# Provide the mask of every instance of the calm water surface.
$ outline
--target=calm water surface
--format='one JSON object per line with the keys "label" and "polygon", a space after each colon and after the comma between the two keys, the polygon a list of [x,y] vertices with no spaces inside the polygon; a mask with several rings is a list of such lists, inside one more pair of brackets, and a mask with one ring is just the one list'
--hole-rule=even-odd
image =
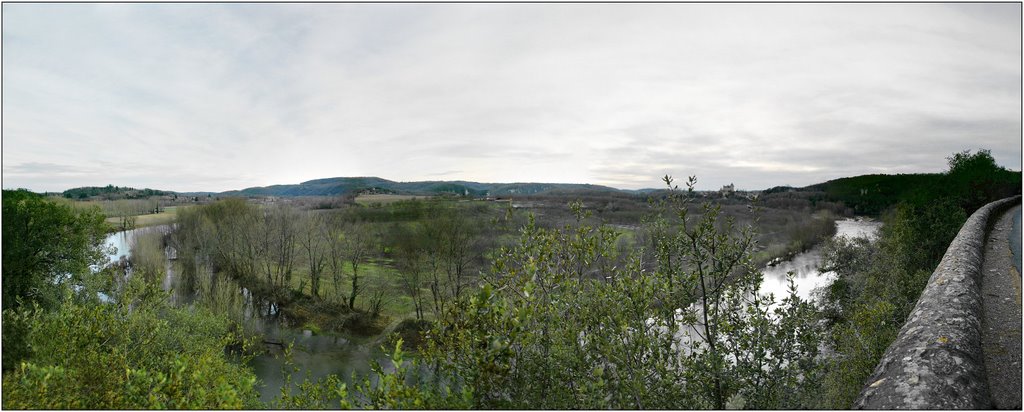
{"label": "calm water surface", "polygon": [[[818,269],[822,263],[822,251],[820,246],[816,246],[807,251],[796,255],[790,260],[782,262],[774,266],[765,267],[762,272],[764,278],[761,287],[761,294],[773,293],[777,301],[788,294],[788,285],[786,277],[788,272],[793,271],[798,296],[804,299],[811,299],[813,290],[831,284],[835,279],[836,274],[833,272],[819,273]],[[848,238],[865,237],[872,240],[877,238],[879,229],[883,223],[871,219],[858,218],[840,220],[836,222],[837,230],[835,237],[844,237]]]}
{"label": "calm water surface", "polygon": [[113,247],[112,253],[107,255],[111,262],[116,262],[122,257],[129,257],[131,245],[134,239],[139,236],[146,233],[158,232],[164,234],[168,233],[173,229],[171,225],[159,225],[157,226],[151,226],[113,233],[107,236],[105,240],[105,245],[109,247]]}

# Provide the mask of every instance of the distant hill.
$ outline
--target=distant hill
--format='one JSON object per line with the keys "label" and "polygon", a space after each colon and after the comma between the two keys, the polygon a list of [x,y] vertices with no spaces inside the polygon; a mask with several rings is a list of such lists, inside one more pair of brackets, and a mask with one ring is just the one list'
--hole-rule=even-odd
{"label": "distant hill", "polygon": [[109,185],[104,187],[82,187],[69,189],[57,194],[70,199],[83,200],[108,200],[146,198],[151,196],[176,195],[189,197],[244,196],[274,196],[283,197],[306,196],[335,196],[354,193],[379,193],[421,195],[453,194],[474,196],[555,195],[601,193],[645,194],[659,189],[628,190],[593,184],[543,183],[484,183],[468,181],[428,181],[398,182],[376,177],[334,177],[311,180],[297,184],[274,185],[219,192],[180,192],[150,189],[139,189]]}
{"label": "distant hill", "polygon": [[173,192],[157,190],[147,188],[141,189],[137,189],[129,187],[121,187],[110,185],[103,187],[83,187],[68,189],[61,193],[63,197],[71,199],[99,199],[106,200],[129,199],[143,199],[152,196],[160,196],[173,194]]}
{"label": "distant hill", "polygon": [[241,190],[224,192],[220,195],[229,196],[333,196],[344,194],[365,192],[422,195],[434,195],[448,193],[460,195],[481,196],[537,195],[556,191],[560,192],[583,191],[629,192],[605,186],[585,184],[537,183],[484,183],[464,181],[439,181],[397,182],[375,177],[337,177],[312,180],[298,184],[246,188]]}
{"label": "distant hill", "polygon": [[825,199],[832,201],[839,201],[854,209],[856,213],[875,215],[902,200],[906,200],[918,192],[924,190],[933,191],[943,183],[945,175],[938,173],[924,173],[922,174],[898,174],[894,175],[874,174],[840,178],[798,189],[802,191],[817,191],[824,192]]}
{"label": "distant hill", "polygon": [[[248,188],[217,193],[211,192],[177,192],[114,186],[98,187],[83,187],[66,190],[61,195],[73,199],[131,199],[165,195],[208,197],[231,196],[333,196],[364,193],[384,193],[428,196],[443,194],[467,195],[475,197],[490,196],[599,196],[603,194],[656,195],[665,189],[651,189],[627,190],[592,184],[540,183],[485,183],[466,181],[432,181],[398,182],[376,177],[335,177],[311,180],[302,183]],[[794,192],[812,201],[820,200],[843,203],[859,214],[877,215],[902,200],[921,197],[929,194],[962,191],[964,185],[971,185],[989,192],[988,197],[996,196],[996,192],[1019,192],[1021,173],[999,169],[965,181],[961,178],[952,178],[943,173],[886,175],[875,174],[841,178],[800,188],[779,186],[763,190],[763,196],[786,197],[787,193]]]}

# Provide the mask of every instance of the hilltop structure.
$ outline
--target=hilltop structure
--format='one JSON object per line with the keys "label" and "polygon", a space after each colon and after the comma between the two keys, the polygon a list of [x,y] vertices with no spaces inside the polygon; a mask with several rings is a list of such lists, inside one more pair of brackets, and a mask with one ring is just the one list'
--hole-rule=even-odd
{"label": "hilltop structure", "polygon": [[735,191],[734,184],[724,185],[719,191],[719,193],[724,199],[724,197],[728,197],[733,194],[734,194]]}

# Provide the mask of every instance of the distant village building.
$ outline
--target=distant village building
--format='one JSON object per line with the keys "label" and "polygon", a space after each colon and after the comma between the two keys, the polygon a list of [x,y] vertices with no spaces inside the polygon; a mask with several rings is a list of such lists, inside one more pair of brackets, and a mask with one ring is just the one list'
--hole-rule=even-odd
{"label": "distant village building", "polygon": [[722,187],[719,192],[722,197],[727,197],[731,195],[735,192],[734,184],[730,184]]}

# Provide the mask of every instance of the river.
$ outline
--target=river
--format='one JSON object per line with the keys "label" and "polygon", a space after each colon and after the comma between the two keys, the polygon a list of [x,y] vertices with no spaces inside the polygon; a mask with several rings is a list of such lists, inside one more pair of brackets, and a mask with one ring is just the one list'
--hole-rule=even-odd
{"label": "river", "polygon": [[[150,233],[160,233],[164,235],[168,234],[173,228],[172,224],[163,225],[151,226],[116,232],[108,235],[105,239],[105,248],[111,252],[107,254],[108,260],[106,264],[116,263],[123,259],[130,258],[131,246],[135,239],[143,235]],[[169,258],[165,263],[165,276],[162,283],[162,287],[164,291],[171,291],[174,274],[173,266]],[[105,301],[110,299],[104,294],[100,293],[100,298]]]}
{"label": "river", "polygon": [[160,225],[156,226],[144,227],[113,233],[107,236],[105,241],[105,245],[114,248],[111,254],[108,254],[108,257],[111,262],[116,262],[123,257],[129,257],[131,245],[135,238],[146,233],[158,232],[164,234],[169,233],[172,229],[172,225]]}
{"label": "river", "polygon": [[[349,337],[331,334],[325,335],[308,335],[298,331],[280,328],[272,324],[264,323],[268,328],[265,335],[268,340],[279,342],[293,342],[292,363],[296,370],[292,376],[292,383],[300,383],[308,376],[312,379],[323,378],[333,374],[352,385],[349,381],[354,371],[361,376],[370,372],[370,363],[374,358],[383,366],[389,366],[387,359],[376,339]],[[283,347],[270,344],[267,352],[252,359],[249,363],[262,384],[258,389],[261,401],[269,402],[279,395],[284,382],[284,368]]]}
{"label": "river", "polygon": [[[819,244],[807,251],[796,255],[792,259],[762,269],[763,279],[761,286],[761,294],[773,293],[777,301],[788,294],[787,272],[793,271],[798,296],[804,299],[812,299],[813,290],[831,284],[835,279],[835,272],[819,273],[818,269],[822,263],[822,248]],[[837,220],[835,237],[853,238],[858,237],[877,238],[879,229],[883,223],[875,220],[861,218]]]}
{"label": "river", "polygon": [[[792,259],[780,262],[772,266],[767,266],[762,269],[762,282],[758,291],[761,296],[773,295],[776,305],[789,294],[787,274],[792,271],[797,294],[802,300],[815,301],[814,291],[832,283],[837,275],[833,272],[819,272],[823,259],[821,245],[816,245],[807,251],[794,255]],[[836,220],[836,232],[834,237],[844,237],[848,238],[863,237],[873,240],[877,238],[881,222],[865,218]],[[696,325],[682,325],[675,335],[679,341],[678,349],[689,352],[690,348],[689,342],[700,341],[701,332]],[[699,314],[701,309],[697,303],[689,308]],[[683,310],[677,308],[677,314],[681,314]]]}

